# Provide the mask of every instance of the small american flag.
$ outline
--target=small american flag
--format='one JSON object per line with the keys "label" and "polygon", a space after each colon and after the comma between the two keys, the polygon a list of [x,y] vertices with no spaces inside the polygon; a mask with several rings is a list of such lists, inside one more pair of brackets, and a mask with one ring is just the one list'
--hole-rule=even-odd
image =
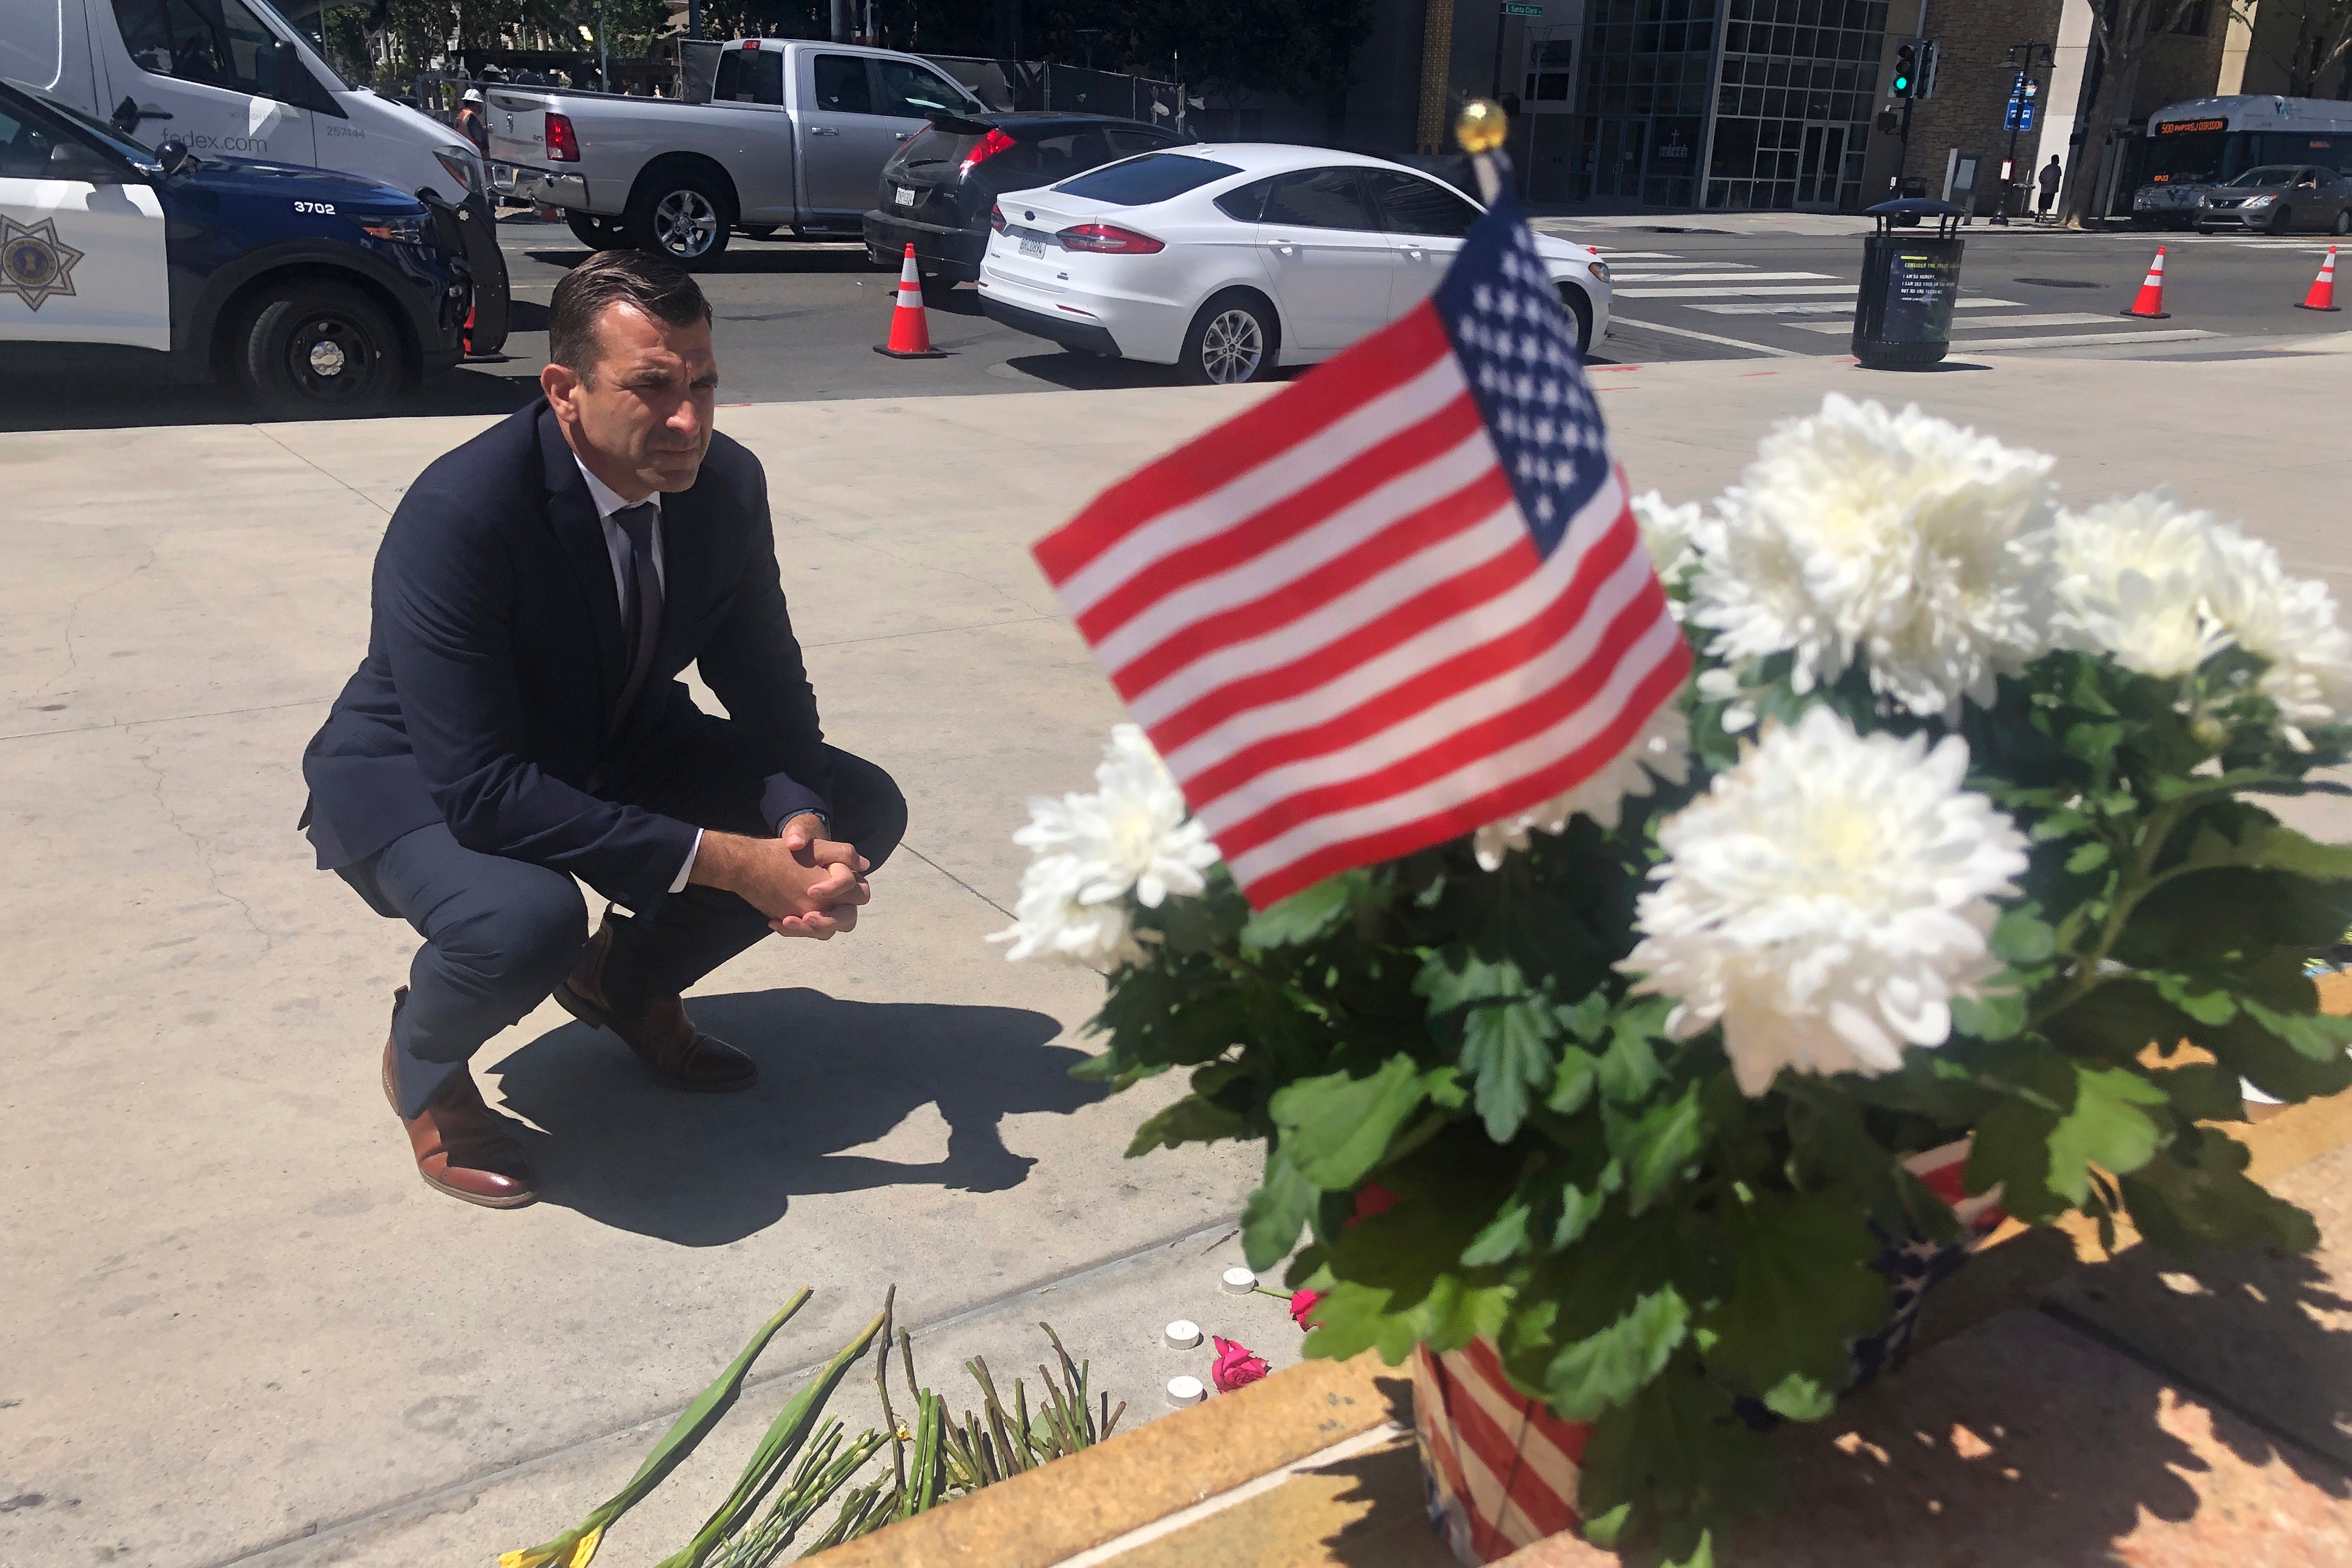
{"label": "small american flag", "polygon": [[1507,202],[1478,221],[1433,298],[1263,403],[1117,484],[1034,549],[1041,565],[1131,711],[1156,745],[1250,901],[1258,909],[1345,868],[1392,858],[1534,806],[1586,780],[1622,752],[1685,679],[1690,658],[1640,540],[1564,310],[1523,222]]}

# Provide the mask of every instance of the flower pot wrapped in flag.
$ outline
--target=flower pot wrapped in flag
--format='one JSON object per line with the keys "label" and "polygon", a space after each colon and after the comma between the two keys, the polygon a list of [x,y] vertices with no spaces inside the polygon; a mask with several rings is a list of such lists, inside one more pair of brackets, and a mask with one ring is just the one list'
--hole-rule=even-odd
{"label": "flower pot wrapped in flag", "polygon": [[[1262,1144],[1265,1174],[1244,1215],[1248,1260],[1316,1291],[1308,1354],[1421,1358],[1424,1421],[1454,1421],[1464,1375],[1550,1432],[1555,1508],[1516,1523],[1703,1561],[1760,1478],[1762,1415],[1809,1421],[1900,1346],[1918,1289],[1964,1248],[1990,1198],[2028,1224],[2077,1211],[2167,1248],[2313,1246],[2310,1219],[2245,1176],[2242,1085],[2293,1101],[2352,1085],[2346,1024],[2319,1014],[2303,959],[2338,940],[2352,909],[2352,851],[2305,840],[2261,803],[2310,790],[2347,756],[2352,647],[2325,586],[2288,576],[2270,546],[2162,492],[2067,510],[2043,458],[1929,417],[1837,398],[1768,434],[1742,479],[1706,507],[1626,498],[1560,310],[1515,215],[1484,219],[1431,302],[1246,414],[1123,481],[1038,547],[1038,557],[1130,710],[1088,793],[1036,802],[1012,952],[1096,965],[1108,981],[1090,1074],[1118,1087],[1181,1069],[1188,1091],[1142,1123],[1132,1152],[1231,1138]],[[1441,1461],[1433,1479],[1473,1512],[1495,1503]]]}

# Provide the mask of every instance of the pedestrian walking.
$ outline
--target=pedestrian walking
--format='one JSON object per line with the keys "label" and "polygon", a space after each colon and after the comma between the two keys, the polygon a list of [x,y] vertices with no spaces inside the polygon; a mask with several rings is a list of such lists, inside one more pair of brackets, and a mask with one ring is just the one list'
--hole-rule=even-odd
{"label": "pedestrian walking", "polygon": [[[538,1184],[509,1122],[486,1106],[467,1065],[476,1050],[551,995],[581,1020],[615,1034],[663,1084],[701,1092],[749,1089],[759,1076],[753,1058],[695,1028],[679,994],[769,933],[824,940],[856,930],[874,869],[903,836],[907,803],[884,769],[826,742],[787,610],[761,463],[712,426],[717,373],[709,302],[690,275],[664,257],[605,250],[572,269],[552,294],[541,398],[430,464],[398,503],[374,562],[369,650],[305,752],[306,826],[321,868],[336,870],[379,915],[406,920],[424,940],[394,1001],[381,1075],[425,1184],[459,1200],[506,1209],[534,1201]],[[677,675],[695,664],[729,717],[701,712]],[[592,938],[579,881],[613,900]]]}
{"label": "pedestrian walking", "polygon": [[2037,177],[2040,190],[2037,219],[2044,223],[2048,220],[2063,180],[2063,173],[2060,157],[2053,153],[2048,164],[2041,170]]}

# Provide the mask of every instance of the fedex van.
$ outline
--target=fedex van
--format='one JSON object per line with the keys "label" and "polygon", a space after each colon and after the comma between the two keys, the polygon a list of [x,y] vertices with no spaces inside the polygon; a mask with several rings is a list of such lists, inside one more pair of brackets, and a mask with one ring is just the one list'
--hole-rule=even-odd
{"label": "fedex van", "polygon": [[509,283],[479,156],[460,134],[419,111],[343,82],[268,0],[0,0],[0,75],[106,122],[150,147],[173,139],[205,160],[242,160],[347,174],[437,197],[459,210],[474,289],[473,353],[493,353],[505,337]]}

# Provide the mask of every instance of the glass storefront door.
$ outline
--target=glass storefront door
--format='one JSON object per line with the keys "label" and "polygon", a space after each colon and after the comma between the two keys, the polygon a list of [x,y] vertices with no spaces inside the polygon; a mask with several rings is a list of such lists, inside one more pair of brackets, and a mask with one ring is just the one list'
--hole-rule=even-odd
{"label": "glass storefront door", "polygon": [[1840,184],[1843,178],[1847,125],[1813,123],[1805,127],[1799,162],[1796,205],[1799,208],[1829,211],[1837,208]]}
{"label": "glass storefront door", "polygon": [[1595,197],[1639,201],[1649,119],[1602,115],[1597,121],[1597,134],[1588,153],[1589,193]]}

